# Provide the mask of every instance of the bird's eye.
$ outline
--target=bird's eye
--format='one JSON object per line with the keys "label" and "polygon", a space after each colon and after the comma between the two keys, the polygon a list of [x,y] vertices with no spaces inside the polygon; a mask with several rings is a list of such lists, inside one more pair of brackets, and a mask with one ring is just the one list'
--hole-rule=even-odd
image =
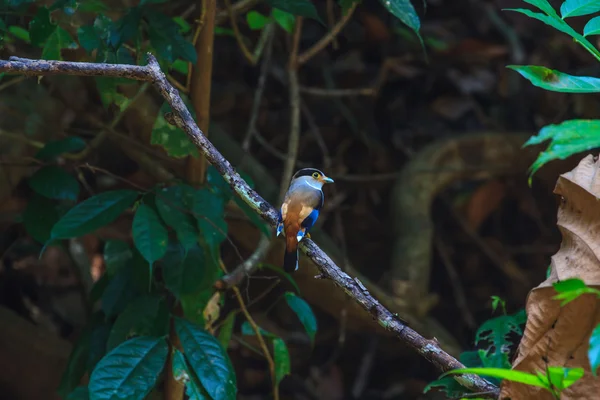
{"label": "bird's eye", "polygon": [[312,177],[316,179],[320,178],[319,177],[319,173],[317,172],[316,172],[312,174]]}

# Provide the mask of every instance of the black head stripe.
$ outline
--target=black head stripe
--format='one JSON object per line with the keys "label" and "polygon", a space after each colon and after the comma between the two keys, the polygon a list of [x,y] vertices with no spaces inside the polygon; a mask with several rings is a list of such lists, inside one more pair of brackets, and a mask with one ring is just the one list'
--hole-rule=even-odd
{"label": "black head stripe", "polygon": [[302,176],[312,176],[312,174],[316,172],[320,174],[321,175],[325,175],[320,170],[312,168],[305,168],[297,171],[292,178],[292,180]]}

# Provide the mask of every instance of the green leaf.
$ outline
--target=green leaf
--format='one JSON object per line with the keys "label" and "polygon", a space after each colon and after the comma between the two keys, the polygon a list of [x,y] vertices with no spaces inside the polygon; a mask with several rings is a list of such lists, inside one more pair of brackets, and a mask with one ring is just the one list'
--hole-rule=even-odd
{"label": "green leaf", "polygon": [[582,45],[586,50],[596,57],[597,60],[600,60],[600,52],[584,37],[578,33],[566,23],[562,20],[557,18],[540,13],[536,13],[526,9],[504,9],[507,11],[512,11],[517,12],[538,20],[560,31],[569,35]]}
{"label": "green leaf", "polygon": [[181,59],[177,59],[171,64],[170,68],[182,74],[187,76],[188,72],[188,62],[185,61]]}
{"label": "green leaf", "polygon": [[506,302],[498,296],[491,296],[492,300],[492,308],[495,312],[499,304],[504,314],[506,314]]}
{"label": "green leaf", "polygon": [[395,16],[403,23],[413,30],[416,35],[421,43],[423,43],[422,39],[419,32],[420,30],[420,20],[413,6],[409,0],[379,0],[383,5],[389,12]]}
{"label": "green leaf", "polygon": [[570,17],[581,16],[591,14],[600,11],[600,2],[597,0],[567,0],[562,3],[560,10],[563,19]]}
{"label": "green leaf", "polygon": [[149,27],[148,32],[152,46],[155,48],[160,58],[164,59],[167,63],[172,63],[175,59],[180,58],[189,61],[194,65],[197,61],[197,55],[193,45],[181,35],[179,25],[173,19],[166,16],[162,13],[152,10],[146,9],[144,12],[144,18],[148,21]]}
{"label": "green leaf", "polygon": [[52,165],[43,167],[36,171],[31,177],[28,182],[30,187],[36,192],[41,195],[52,199],[76,201],[79,195],[79,184],[76,178],[69,174],[63,169],[57,166]]}
{"label": "green leaf", "polygon": [[288,280],[297,292],[299,295],[301,292],[299,287],[293,278],[291,274],[286,273],[281,267],[265,263],[260,263],[258,267],[260,269],[268,269],[282,276],[287,280]]}
{"label": "green leaf", "polygon": [[434,388],[438,388],[444,392],[448,398],[461,398],[465,393],[465,388],[461,385],[452,377],[446,376],[447,377],[440,378],[431,382],[424,387],[423,393],[427,393]]}
{"label": "green leaf", "polygon": [[551,386],[555,388],[559,392],[560,392],[569,387],[580,379],[584,376],[584,368],[568,368],[551,366],[547,368],[546,376]]}
{"label": "green leaf", "polygon": [[232,199],[234,195],[232,190],[230,186],[220,174],[214,166],[210,165],[207,169],[207,181],[209,185],[210,190],[216,193],[222,198],[224,203],[226,203]]}
{"label": "green leaf", "polygon": [[197,377],[204,388],[213,400],[224,400],[228,399],[235,400],[237,392],[236,383],[236,376],[228,356],[219,343],[214,337],[204,330],[188,321],[180,318],[175,318],[175,326],[177,334],[181,342],[186,357]]}
{"label": "green leaf", "polygon": [[78,28],[77,33],[78,40],[80,45],[90,54],[91,54],[93,50],[101,48],[102,44],[101,40],[99,36],[96,31],[95,25],[86,25]]}
{"label": "green leaf", "polygon": [[188,367],[185,357],[180,351],[175,348],[173,351],[173,375],[176,380],[184,384],[186,388],[186,393],[190,400],[206,400],[208,397],[205,390],[201,386],[191,370]]}
{"label": "green leaf", "polygon": [[120,214],[132,205],[138,195],[138,191],[128,190],[115,190],[101,193],[86,200],[78,204],[66,213],[53,227],[51,233],[51,239],[66,239],[85,235],[113,222]]}
{"label": "green leaf", "polygon": [[310,306],[302,299],[296,295],[292,292],[286,292],[285,297],[288,305],[296,314],[300,320],[309,336],[312,343],[314,344],[315,335],[317,330],[317,322],[315,317]]}
{"label": "green leaf", "polygon": [[168,334],[168,327],[169,311],[162,297],[155,295],[148,295],[133,300],[118,317],[115,322],[110,333],[107,344],[107,350],[111,350],[130,338],[134,336],[162,336]]}
{"label": "green leaf", "polygon": [[39,7],[37,12],[34,18],[30,21],[29,26],[29,32],[31,43],[36,46],[42,46],[43,44],[49,37],[52,34],[56,27],[50,20],[50,13],[47,7]]}
{"label": "green leaf", "polygon": [[506,67],[518,72],[536,86],[551,91],[566,93],[595,93],[600,92],[600,79],[592,77],[582,77],[574,76],[541,66],[522,66],[510,65]]}
{"label": "green leaf", "polygon": [[600,16],[598,16],[593,18],[585,25],[583,35],[585,36],[596,35],[600,35]]}
{"label": "green leaf", "polygon": [[273,8],[271,14],[274,19],[279,26],[283,29],[289,33],[293,33],[295,22],[295,16],[292,14],[284,11],[277,8]]}
{"label": "green leaf", "polygon": [[166,228],[164,227],[155,211],[148,204],[141,204],[137,209],[133,220],[132,229],[133,240],[136,247],[147,262],[152,266],[155,262],[163,257],[166,251],[168,242],[168,234]]}
{"label": "green leaf", "polygon": [[234,312],[230,312],[224,322],[219,331],[218,340],[225,351],[227,350],[230,341],[232,336],[235,320],[236,316]]}
{"label": "green leaf", "polygon": [[50,233],[53,227],[59,219],[60,215],[57,209],[57,206],[51,199],[35,194],[30,197],[23,215],[23,221],[25,229],[30,236],[37,241],[42,244],[46,243],[50,237]]}
{"label": "green leaf", "polygon": [[42,51],[42,59],[49,60],[62,60],[61,51],[63,49],[74,49],[78,48],[78,45],[71,36],[70,33],[65,30],[58,25],[47,40]]}
{"label": "green leaf", "polygon": [[541,152],[536,160],[530,168],[530,176],[532,176],[537,170],[550,161],[558,159],[565,159],[580,152],[591,150],[600,146],[600,121],[596,120],[567,120],[559,124],[546,126],[541,129],[537,136],[532,136],[523,146],[535,145],[550,140],[550,143],[545,151]]}
{"label": "green leaf", "polygon": [[478,344],[482,341],[485,340],[489,341],[495,348],[495,353],[500,353],[504,347],[512,343],[509,339],[510,333],[515,333],[522,336],[522,330],[520,326],[520,320],[514,315],[504,315],[490,319],[483,323],[476,332],[476,336],[475,343]]}
{"label": "green leaf", "polygon": [[246,15],[246,20],[248,25],[250,29],[255,30],[259,30],[263,29],[265,25],[269,24],[269,18],[258,12],[254,10],[250,10]]}
{"label": "green leaf", "polygon": [[[489,368],[506,368],[510,369],[511,365],[508,359],[508,353],[503,348],[493,351],[493,353],[491,349],[479,349],[478,353],[484,367]],[[499,385],[501,382],[495,382]]]}
{"label": "green leaf", "polygon": [[74,153],[79,152],[86,148],[86,142],[82,139],[76,136],[72,136],[66,138],[46,143],[43,148],[39,150],[35,157],[37,159],[43,161],[51,161],[66,153]]}
{"label": "green leaf", "polygon": [[536,375],[520,371],[508,369],[490,368],[465,368],[463,369],[457,369],[446,372],[440,377],[445,377],[452,374],[473,374],[498,378],[525,384],[532,386],[540,387],[548,389],[549,388],[548,383],[543,381]]}
{"label": "green leaf", "polygon": [[122,44],[135,39],[139,34],[139,27],[141,23],[142,15],[140,8],[132,6],[122,18],[115,23],[110,36],[110,43],[115,49],[120,47]]}
{"label": "green leaf", "polygon": [[116,315],[123,311],[132,299],[133,300],[138,294],[134,282],[132,268],[121,268],[109,282],[101,297],[101,307],[108,318]]}
{"label": "green leaf", "polygon": [[164,338],[138,337],[122,343],[106,355],[98,364],[91,375],[89,384],[90,400],[114,400],[118,399],[141,400],[147,396],[155,385],[161,372],[164,367],[168,352],[168,346]]}
{"label": "green leaf", "polygon": [[600,323],[594,329],[591,334],[589,342],[588,356],[590,363],[592,372],[595,377],[596,375],[598,366],[600,365]]}
{"label": "green leaf", "polygon": [[16,37],[26,42],[26,43],[30,43],[30,35],[28,31],[21,27],[13,25],[8,28],[9,33],[10,33]]}
{"label": "green leaf", "polygon": [[198,158],[199,154],[197,147],[193,144],[187,135],[179,128],[170,124],[165,120],[164,115],[165,114],[172,111],[170,106],[166,101],[161,107],[154,124],[151,136],[151,144],[162,146],[167,152],[169,156],[176,158],[181,158],[191,156]]}
{"label": "green leaf", "polygon": [[224,212],[224,204],[222,198],[205,189],[198,189],[194,195],[193,211],[195,215],[199,229],[204,240],[211,249],[221,244],[226,238],[228,226],[223,218]]}
{"label": "green leaf", "polygon": [[563,281],[557,282],[553,284],[554,289],[560,294],[556,295],[553,299],[562,300],[561,307],[576,299],[580,296],[587,293],[595,294],[600,298],[600,292],[596,289],[589,287],[581,280],[572,278]]}
{"label": "green leaf", "polygon": [[527,3],[528,3],[537,7],[548,15],[556,19],[561,19],[556,11],[550,4],[547,0],[522,0]]}
{"label": "green leaf", "polygon": [[188,186],[179,185],[162,189],[156,196],[156,207],[163,221],[170,227],[174,229],[179,240],[186,250],[187,250],[198,244],[199,233],[187,205],[185,203],[186,191],[190,193],[194,189]]}
{"label": "green leaf", "polygon": [[207,287],[211,287],[213,282],[206,282],[205,278],[212,279],[207,272],[206,256],[203,248],[198,245],[191,248],[187,251],[178,243],[170,243],[162,263],[163,264],[162,273],[165,285],[178,299],[187,294],[191,294]]}
{"label": "green leaf", "polygon": [[90,347],[90,343],[91,327],[87,327],[81,334],[75,343],[69,357],[67,365],[63,373],[59,387],[57,392],[63,397],[65,397],[75,389],[79,384],[87,369],[88,355]]}
{"label": "green leaf", "polygon": [[288,349],[283,339],[279,338],[273,339],[274,358],[275,370],[276,384],[278,385],[285,376],[290,374],[291,370],[290,361],[290,357]]}
{"label": "green leaf", "polygon": [[119,270],[127,265],[133,259],[133,253],[129,245],[125,241],[114,239],[110,239],[105,243],[103,252],[107,273],[112,276]]}
{"label": "green leaf", "polygon": [[339,5],[342,9],[342,14],[344,15],[348,14],[347,13],[351,8],[354,4],[359,3],[360,5],[361,0],[338,0],[338,3]]}
{"label": "green leaf", "polygon": [[296,16],[300,16],[314,19],[323,24],[323,22],[311,0],[267,0],[266,2],[272,7],[287,12]]}
{"label": "green leaf", "polygon": [[101,0],[84,0],[80,1],[78,9],[79,11],[97,13],[107,11],[109,10],[109,6],[108,8]]}
{"label": "green leaf", "polygon": [[[254,336],[256,333],[254,329],[248,321],[244,321],[241,326],[241,331],[242,335]],[[274,338],[277,337],[275,334],[271,333],[260,327],[258,327],[261,334],[263,336]]]}
{"label": "green leaf", "polygon": [[236,196],[234,199],[235,202],[238,206],[250,220],[265,236],[270,237],[271,235],[271,228],[248,204]]}
{"label": "green leaf", "polygon": [[106,347],[112,324],[107,322],[103,312],[99,311],[94,315],[99,317],[94,321],[98,321],[94,325],[91,331],[89,343],[89,351],[87,359],[87,370],[92,371],[100,360],[103,358],[106,353]]}
{"label": "green leaf", "polygon": [[87,387],[88,386],[81,386],[74,389],[66,398],[66,400],[89,400],[89,391]]}
{"label": "green leaf", "polygon": [[98,91],[104,107],[106,108],[113,103],[118,105],[120,107],[128,102],[128,100],[125,96],[118,92],[118,86],[121,82],[118,78],[96,77],[95,80]]}

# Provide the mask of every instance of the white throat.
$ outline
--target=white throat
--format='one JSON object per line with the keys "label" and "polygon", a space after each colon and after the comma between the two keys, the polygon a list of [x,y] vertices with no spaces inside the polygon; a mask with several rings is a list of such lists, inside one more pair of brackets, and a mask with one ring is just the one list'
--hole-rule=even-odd
{"label": "white throat", "polygon": [[323,183],[319,182],[315,180],[312,177],[305,176],[297,178],[297,185],[306,185],[313,189],[317,190],[322,191],[322,189]]}

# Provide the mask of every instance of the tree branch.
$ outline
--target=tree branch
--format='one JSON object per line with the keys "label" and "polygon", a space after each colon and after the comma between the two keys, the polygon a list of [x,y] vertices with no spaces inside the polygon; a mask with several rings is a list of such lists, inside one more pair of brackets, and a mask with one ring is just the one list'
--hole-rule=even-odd
{"label": "tree branch", "polygon": [[[152,54],[148,54],[148,65],[144,66],[98,64],[90,63],[35,60],[12,58],[8,61],[0,60],[0,72],[18,73],[32,76],[61,74],[70,75],[126,77],[132,79],[151,82],[170,105],[173,111],[172,121],[187,134],[200,151],[225,179],[237,195],[274,228],[277,221],[278,212],[245,182],[230,164],[204,135],[195,122],[176,89],[168,81],[165,75],[160,69],[158,62]],[[321,272],[321,277],[330,279],[355,301],[359,304],[384,328],[392,333],[401,341],[413,349],[443,372],[464,367],[460,362],[441,349],[436,340],[428,340],[409,327],[401,320],[384,307],[371,295],[360,281],[349,276],[338,267],[312,240],[305,238],[300,242],[300,248],[315,264]],[[484,393],[489,397],[497,397],[499,390],[496,386],[476,375],[460,375],[454,377],[460,384],[472,391]]]}

